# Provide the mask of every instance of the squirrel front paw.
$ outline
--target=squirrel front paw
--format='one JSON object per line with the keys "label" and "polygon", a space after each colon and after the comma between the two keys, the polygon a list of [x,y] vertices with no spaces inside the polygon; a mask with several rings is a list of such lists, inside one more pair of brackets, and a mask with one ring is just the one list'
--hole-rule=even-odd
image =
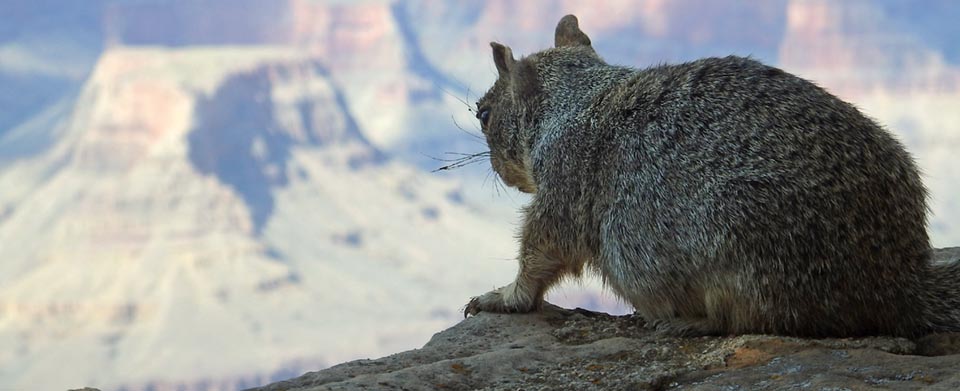
{"label": "squirrel front paw", "polygon": [[533,311],[539,307],[541,300],[538,300],[529,295],[525,295],[518,291],[515,284],[511,284],[497,289],[477,297],[473,297],[469,302],[464,309],[464,317],[475,315],[480,312],[511,313],[520,313]]}

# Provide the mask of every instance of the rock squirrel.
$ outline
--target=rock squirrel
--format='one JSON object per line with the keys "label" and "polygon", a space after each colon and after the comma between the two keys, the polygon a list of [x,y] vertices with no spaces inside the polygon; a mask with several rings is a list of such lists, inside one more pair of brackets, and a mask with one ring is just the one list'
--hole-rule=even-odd
{"label": "rock squirrel", "polygon": [[492,167],[505,183],[533,196],[523,212],[518,275],[513,283],[470,300],[464,312],[528,312],[540,307],[545,291],[565,276],[578,276],[587,266],[655,328],[673,336],[762,333],[803,336],[920,335],[932,332],[960,330],[960,263],[933,264],[926,226],[926,192],[911,156],[889,132],[848,104],[806,80],[749,58],[730,56],[641,69],[610,65],[598,56],[573,14],[561,18],[555,33],[555,47],[515,60],[509,47],[491,42],[498,80],[477,103],[477,115],[489,148]]}

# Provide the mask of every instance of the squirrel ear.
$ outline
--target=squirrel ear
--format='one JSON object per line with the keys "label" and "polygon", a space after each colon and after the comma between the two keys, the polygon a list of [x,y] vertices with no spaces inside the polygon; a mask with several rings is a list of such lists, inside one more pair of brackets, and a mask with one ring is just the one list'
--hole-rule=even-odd
{"label": "squirrel ear", "polygon": [[555,35],[555,47],[580,46],[590,46],[591,42],[588,36],[578,28],[578,20],[575,15],[570,14],[563,17],[559,22],[556,28]]}
{"label": "squirrel ear", "polygon": [[512,50],[508,47],[496,42],[491,42],[490,44],[493,50],[494,61],[500,77],[505,77],[515,65],[516,61],[513,57]]}

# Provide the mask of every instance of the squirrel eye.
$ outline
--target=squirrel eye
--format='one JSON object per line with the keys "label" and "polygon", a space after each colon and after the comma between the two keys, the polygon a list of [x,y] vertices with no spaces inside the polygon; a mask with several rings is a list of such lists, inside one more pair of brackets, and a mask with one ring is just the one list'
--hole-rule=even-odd
{"label": "squirrel eye", "polygon": [[486,126],[489,119],[490,111],[489,109],[481,109],[481,110],[477,112],[476,117],[480,120],[482,125]]}

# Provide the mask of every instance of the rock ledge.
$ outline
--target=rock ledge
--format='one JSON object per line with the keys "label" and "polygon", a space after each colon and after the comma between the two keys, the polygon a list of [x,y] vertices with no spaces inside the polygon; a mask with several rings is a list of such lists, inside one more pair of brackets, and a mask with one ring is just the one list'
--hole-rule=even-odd
{"label": "rock ledge", "polygon": [[435,335],[424,347],[374,360],[357,360],[256,389],[261,391],[369,389],[469,389],[512,390],[561,389],[580,390],[603,389],[772,389],[795,388],[826,389],[960,389],[960,354],[931,357],[918,354],[929,352],[956,352],[956,335],[929,336],[915,342],[903,338],[809,339],[755,335],[731,337],[671,338],[648,331],[640,318],[633,316],[615,316],[578,309],[570,311],[549,304],[539,313],[510,315],[482,313]]}

